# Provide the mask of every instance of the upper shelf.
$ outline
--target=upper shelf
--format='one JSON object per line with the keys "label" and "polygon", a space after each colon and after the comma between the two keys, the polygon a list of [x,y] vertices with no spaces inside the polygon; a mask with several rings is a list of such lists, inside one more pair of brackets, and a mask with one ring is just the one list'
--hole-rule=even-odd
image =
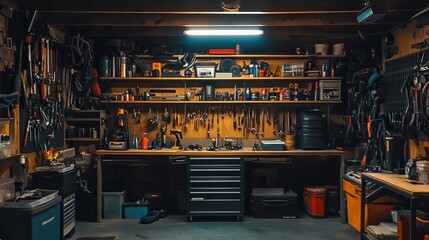
{"label": "upper shelf", "polygon": [[167,101],[169,100],[161,101],[150,101],[152,100],[144,101],[110,101],[102,100],[101,103],[104,104],[160,104],[226,104],[224,105],[233,104],[276,104],[293,105],[297,105],[320,104],[337,104],[341,103],[341,100],[321,100],[315,101],[307,100],[309,101],[304,100],[296,101]]}
{"label": "upper shelf", "polygon": [[[310,59],[319,58],[323,59],[330,58],[343,58],[346,56],[344,55],[291,55],[269,54],[247,54],[225,55],[211,55],[205,54],[207,55],[196,55],[197,60],[199,57],[200,59],[204,58],[208,59],[223,58],[243,58],[264,59],[277,59],[281,58],[286,59],[286,58],[293,59]],[[183,56],[184,55],[162,56],[140,55],[136,55],[136,57],[143,58],[179,58]]]}
{"label": "upper shelf", "polygon": [[6,124],[11,122],[12,119],[13,121],[13,118],[0,118],[0,124]]}
{"label": "upper shelf", "polygon": [[127,77],[123,78],[119,77],[101,77],[99,79],[107,82],[126,81],[155,81],[153,80],[160,81],[208,81],[212,80],[219,81],[229,81],[233,80],[242,81],[292,81],[325,80],[342,80],[342,77],[239,77],[217,78],[201,78],[193,77],[195,78],[181,77]]}

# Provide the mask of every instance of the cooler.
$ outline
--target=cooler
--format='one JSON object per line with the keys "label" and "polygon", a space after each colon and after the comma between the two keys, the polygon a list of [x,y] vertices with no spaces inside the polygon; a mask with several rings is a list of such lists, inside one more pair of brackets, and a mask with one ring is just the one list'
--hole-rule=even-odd
{"label": "cooler", "polygon": [[285,219],[292,218],[297,218],[298,212],[297,194],[290,190],[285,192],[283,188],[254,188],[251,195],[251,203],[252,213],[253,217],[258,218],[281,218]]}
{"label": "cooler", "polygon": [[318,187],[305,187],[304,190],[304,206],[307,213],[312,217],[321,217],[319,218],[325,217],[325,205],[326,191],[324,188]]}

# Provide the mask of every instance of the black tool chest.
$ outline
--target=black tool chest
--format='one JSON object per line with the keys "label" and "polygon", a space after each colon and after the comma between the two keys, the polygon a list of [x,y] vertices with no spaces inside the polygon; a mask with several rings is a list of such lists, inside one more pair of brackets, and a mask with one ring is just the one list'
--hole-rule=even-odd
{"label": "black tool chest", "polygon": [[236,216],[237,220],[241,220],[244,212],[243,161],[242,157],[191,157],[187,159],[187,190],[187,216],[191,222],[194,216]]}

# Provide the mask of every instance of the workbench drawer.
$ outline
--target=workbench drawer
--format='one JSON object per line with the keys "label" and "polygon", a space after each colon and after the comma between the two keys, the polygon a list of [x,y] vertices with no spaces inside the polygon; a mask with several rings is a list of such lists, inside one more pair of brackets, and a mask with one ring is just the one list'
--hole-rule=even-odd
{"label": "workbench drawer", "polygon": [[219,213],[217,214],[223,213],[227,213],[233,211],[237,214],[241,213],[241,199],[220,200],[200,199],[190,200],[190,207],[189,205],[190,214],[195,214],[199,212],[197,211],[201,211],[198,213]]}

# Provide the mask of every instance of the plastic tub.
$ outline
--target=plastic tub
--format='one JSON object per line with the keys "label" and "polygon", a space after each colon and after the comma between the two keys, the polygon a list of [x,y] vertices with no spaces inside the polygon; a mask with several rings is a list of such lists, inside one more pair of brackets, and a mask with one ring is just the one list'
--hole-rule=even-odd
{"label": "plastic tub", "polygon": [[148,204],[144,203],[125,203],[123,204],[124,214],[124,218],[127,219],[139,219],[147,215],[148,211]]}
{"label": "plastic tub", "polygon": [[102,193],[103,197],[103,215],[105,219],[111,219],[122,218],[122,207],[124,200],[124,198],[125,190],[121,192],[104,192]]}
{"label": "plastic tub", "polygon": [[15,190],[14,179],[10,178],[6,178],[8,179],[0,179],[0,203],[3,202],[7,201],[11,199],[15,198]]}
{"label": "plastic tub", "polygon": [[336,43],[338,44],[334,44],[333,47],[333,55],[345,55],[345,44],[343,43]]}
{"label": "plastic tub", "polygon": [[425,184],[429,184],[429,161],[418,161],[416,165],[417,165],[416,171],[417,173],[417,178],[418,182]]}
{"label": "plastic tub", "polygon": [[316,44],[314,45],[315,53],[316,54],[327,55],[328,51],[328,45],[326,44]]}

